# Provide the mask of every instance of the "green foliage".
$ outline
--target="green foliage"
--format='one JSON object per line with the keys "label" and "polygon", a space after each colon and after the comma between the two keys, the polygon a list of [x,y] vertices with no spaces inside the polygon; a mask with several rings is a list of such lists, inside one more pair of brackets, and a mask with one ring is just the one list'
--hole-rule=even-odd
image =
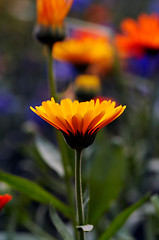
{"label": "green foliage", "polygon": [[57,148],[47,140],[43,137],[37,134],[35,140],[36,146],[41,156],[47,165],[52,169],[61,177],[65,176],[64,175],[63,165],[62,165],[60,152],[59,152],[58,148]]}
{"label": "green foliage", "polygon": [[[96,153],[95,158],[92,164],[90,176],[90,192],[89,213],[89,223],[96,224],[105,211],[109,208],[112,201],[116,199],[123,188],[125,178],[126,174],[126,158],[125,153],[122,142],[118,139],[114,140],[114,142],[107,142],[104,147],[99,145],[97,150],[96,148]],[[104,137],[103,135],[101,141],[105,141]]]}
{"label": "green foliage", "polygon": [[[33,236],[33,235],[29,233],[30,234],[26,233],[16,233],[13,237],[15,238],[13,239],[19,240],[23,240],[21,239],[26,240],[37,240],[37,238]],[[8,239],[8,237],[7,233],[1,233],[0,236],[0,240],[4,240]],[[45,238],[41,238],[40,236],[39,240],[47,240]]]}
{"label": "green foliage", "polygon": [[45,190],[41,187],[32,181],[25,179],[21,177],[6,173],[2,172],[0,172],[0,181],[4,182],[10,185],[13,189],[17,190],[26,195],[30,198],[44,204],[48,204],[52,203],[54,207],[55,207],[65,215],[68,216],[70,216],[71,212],[71,210],[68,206],[63,203],[50,193]]}
{"label": "green foliage", "polygon": [[53,223],[56,228],[62,237],[63,240],[74,240],[73,236],[71,235],[66,226],[62,221],[56,211],[55,208],[53,208],[50,204],[50,216]]}
{"label": "green foliage", "polygon": [[157,195],[153,195],[150,200],[151,200],[152,203],[155,208],[157,217],[159,218],[159,196]]}
{"label": "green foliage", "polygon": [[57,239],[50,235],[46,232],[39,226],[35,223],[29,220],[30,221],[25,221],[23,224],[29,231],[33,233],[34,237],[35,235],[37,239],[38,238],[40,237],[41,240],[43,239],[48,240],[57,240]]}
{"label": "green foliage", "polygon": [[150,195],[148,194],[145,196],[136,203],[131,206],[127,208],[117,216],[114,220],[108,227],[101,237],[100,236],[99,240],[107,240],[111,239],[123,225],[131,214],[137,209],[141,206],[149,199]]}

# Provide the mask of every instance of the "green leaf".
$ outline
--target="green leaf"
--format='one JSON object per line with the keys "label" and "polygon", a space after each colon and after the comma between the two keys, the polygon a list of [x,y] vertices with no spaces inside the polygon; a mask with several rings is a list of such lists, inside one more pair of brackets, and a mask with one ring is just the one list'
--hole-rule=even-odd
{"label": "green leaf", "polygon": [[53,223],[56,228],[64,240],[74,240],[73,236],[70,234],[67,228],[60,218],[55,209],[50,205],[50,216]]}
{"label": "green leaf", "polygon": [[23,223],[23,227],[24,226],[37,237],[38,240],[40,236],[40,240],[41,238],[41,237],[45,239],[46,240],[58,240],[52,236],[48,233],[43,230],[42,228],[32,221],[30,220],[26,221]]}
{"label": "green leaf", "polygon": [[[12,239],[20,240],[24,239],[22,240],[37,240],[37,238],[38,237],[34,237],[32,234],[28,233],[15,233],[13,238],[13,236],[12,235]],[[8,233],[6,232],[2,232],[1,230],[0,236],[0,240],[4,240],[9,239],[8,237]],[[46,240],[46,238],[38,238],[40,240]]]}
{"label": "green leaf", "polygon": [[113,221],[108,227],[104,233],[99,239],[100,240],[110,240],[124,224],[130,215],[138,208],[142,205],[149,199],[150,195],[148,194],[146,195],[141,199],[137,202],[131,206],[127,208],[116,217]]}
{"label": "green leaf", "polygon": [[8,173],[0,172],[0,181],[4,182],[10,185],[13,189],[17,190],[26,195],[32,199],[44,204],[50,204],[50,203],[65,215],[69,217],[70,217],[71,213],[71,209],[66,205],[59,200],[50,193],[45,190],[41,187],[32,181],[26,179],[18,176],[13,175]]}
{"label": "green leaf", "polygon": [[105,145],[101,144],[101,140],[103,142],[106,140],[104,135],[104,139],[100,139],[99,145],[95,151],[96,156],[92,164],[89,182],[90,184],[90,194],[89,211],[88,220],[91,224],[95,225],[99,220],[104,212],[106,212],[110,206],[113,200],[117,198],[125,183],[127,162],[124,149],[122,140],[119,138],[113,140],[115,141],[105,143]]}
{"label": "green leaf", "polygon": [[64,171],[63,166],[61,160],[61,156],[59,150],[50,142],[43,137],[39,135],[38,134],[35,138],[35,142],[37,149],[39,152],[41,156],[47,165],[56,172],[59,176],[63,177],[64,175]]}
{"label": "green leaf", "polygon": [[155,208],[157,216],[159,217],[159,196],[157,195],[153,195],[150,200],[151,200],[151,201]]}

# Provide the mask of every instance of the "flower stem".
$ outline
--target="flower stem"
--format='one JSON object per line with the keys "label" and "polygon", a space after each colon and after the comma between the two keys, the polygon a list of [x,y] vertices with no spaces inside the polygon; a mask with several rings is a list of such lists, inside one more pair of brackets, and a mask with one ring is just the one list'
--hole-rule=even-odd
{"label": "flower stem", "polygon": [[[62,159],[63,166],[65,174],[65,179],[67,191],[68,199],[70,206],[72,210],[72,218],[71,218],[75,231],[75,235],[77,239],[76,221],[75,216],[74,204],[71,180],[70,178],[71,174],[71,169],[70,165],[69,160],[67,149],[66,147],[67,147],[61,134],[57,129],[56,134],[56,135]],[[55,84],[53,70],[53,62],[52,53],[52,49],[49,45],[48,47],[48,76],[50,95],[52,98],[53,96],[56,101],[57,99],[56,86]]]}
{"label": "flower stem", "polygon": [[[84,212],[83,205],[82,190],[81,173],[81,150],[76,150],[75,155],[75,185],[76,201],[77,216],[78,226],[80,226],[84,225]],[[79,229],[79,240],[83,240],[85,239],[84,232],[80,227]]]}
{"label": "flower stem", "polygon": [[57,99],[56,92],[56,88],[53,72],[53,63],[52,50],[51,46],[49,46],[47,47],[48,61],[48,75],[49,85],[50,95],[52,98],[53,96],[55,100],[57,100],[56,97]]}

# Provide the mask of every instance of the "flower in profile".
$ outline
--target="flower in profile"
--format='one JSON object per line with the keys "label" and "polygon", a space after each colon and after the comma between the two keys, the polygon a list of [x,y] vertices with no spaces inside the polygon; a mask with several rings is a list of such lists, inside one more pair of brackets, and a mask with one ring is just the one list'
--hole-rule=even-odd
{"label": "flower in profile", "polygon": [[87,37],[77,38],[71,38],[64,41],[58,42],[54,45],[53,50],[53,57],[58,60],[60,61],[64,61],[72,63],[75,66],[79,68],[83,67],[87,68],[90,64],[97,64],[105,67],[109,69],[112,64],[113,60],[113,49],[111,45],[106,38],[102,37],[94,38],[96,37],[89,37],[85,36]]}
{"label": "flower in profile", "polygon": [[91,100],[93,98],[99,94],[101,87],[100,78],[98,76],[92,75],[85,74],[81,75],[78,75],[76,78],[74,83],[76,95],[78,100],[81,101]]}
{"label": "flower in profile", "polygon": [[6,195],[0,195],[0,211],[12,198],[12,196],[8,194],[4,194]]}
{"label": "flower in profile", "polygon": [[99,130],[114,120],[122,114],[126,107],[127,106],[115,106],[116,102],[106,101],[101,102],[97,99],[96,101],[93,100],[85,102],[79,102],[76,100],[72,102],[70,99],[65,99],[61,100],[60,104],[54,102],[56,101],[52,97],[50,102],[50,100],[42,102],[42,106],[37,106],[34,108],[30,107],[33,112],[34,112],[42,118],[47,122],[57,129],[61,131],[68,145],[73,149],[80,150],[87,147],[93,143],[96,135]]}
{"label": "flower in profile", "polygon": [[148,15],[146,14],[141,14],[138,18],[138,20],[136,21],[130,18],[125,19],[121,24],[121,29],[123,33],[121,34],[117,34],[116,39],[116,43],[120,53],[122,55],[127,57],[132,56],[141,56],[146,53],[153,55],[157,54],[159,51],[159,16],[155,14]]}
{"label": "flower in profile", "polygon": [[37,6],[37,23],[46,26],[52,26],[53,28],[58,26],[62,27],[64,19],[68,13],[72,5],[73,1],[74,0],[36,0]]}
{"label": "flower in profile", "polygon": [[72,5],[73,1],[74,0],[36,0],[37,14],[37,25],[35,29],[35,35],[39,41],[40,40],[43,43],[53,42],[60,41],[64,39],[64,34],[63,25],[64,19],[68,13]]}

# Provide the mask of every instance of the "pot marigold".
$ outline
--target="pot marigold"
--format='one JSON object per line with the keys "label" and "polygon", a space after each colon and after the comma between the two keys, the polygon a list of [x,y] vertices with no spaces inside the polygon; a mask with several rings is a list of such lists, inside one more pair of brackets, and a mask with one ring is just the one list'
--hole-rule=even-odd
{"label": "pot marigold", "polygon": [[0,195],[0,211],[12,198],[12,196],[8,194],[4,194],[6,195]]}
{"label": "pot marigold", "polygon": [[138,20],[136,21],[130,18],[125,19],[121,24],[121,26],[122,34],[118,34],[116,37],[116,43],[119,50],[122,55],[127,56],[138,55],[142,55],[146,53],[153,55],[159,52],[159,16],[155,14],[148,15],[146,14],[141,14],[138,18]]}
{"label": "pot marigold", "polygon": [[114,120],[122,114],[126,107],[127,106],[121,106],[115,107],[116,102],[111,102],[111,100],[107,101],[100,102],[98,98],[96,101],[93,100],[85,102],[79,102],[76,100],[72,102],[70,99],[65,99],[61,100],[60,104],[54,102],[56,101],[52,97],[50,102],[50,100],[42,102],[42,106],[36,106],[34,110],[33,106],[29,108],[34,112],[50,124],[57,129],[61,131],[66,141],[71,148],[76,149],[82,149],[87,147],[92,144],[95,138],[97,132],[102,128]]}
{"label": "pot marigold", "polygon": [[43,44],[46,44],[52,48],[53,44],[58,41],[62,41],[65,37],[65,33],[63,23],[66,16],[72,5],[73,1],[74,0],[36,0],[37,10],[37,24],[35,28],[34,33],[35,38]]}
{"label": "pot marigold", "polygon": [[108,68],[112,65],[113,59],[113,49],[108,40],[104,38],[84,37],[82,38],[74,38],[68,39],[64,41],[58,42],[53,46],[53,57],[58,60],[60,61],[64,61],[69,62],[75,65],[76,66],[83,65],[96,64],[100,64],[105,66]]}
{"label": "pot marigold", "polygon": [[55,27],[56,26],[62,26],[63,24],[64,19],[72,6],[73,0],[38,0],[36,1],[37,5],[37,22],[42,25]]}

